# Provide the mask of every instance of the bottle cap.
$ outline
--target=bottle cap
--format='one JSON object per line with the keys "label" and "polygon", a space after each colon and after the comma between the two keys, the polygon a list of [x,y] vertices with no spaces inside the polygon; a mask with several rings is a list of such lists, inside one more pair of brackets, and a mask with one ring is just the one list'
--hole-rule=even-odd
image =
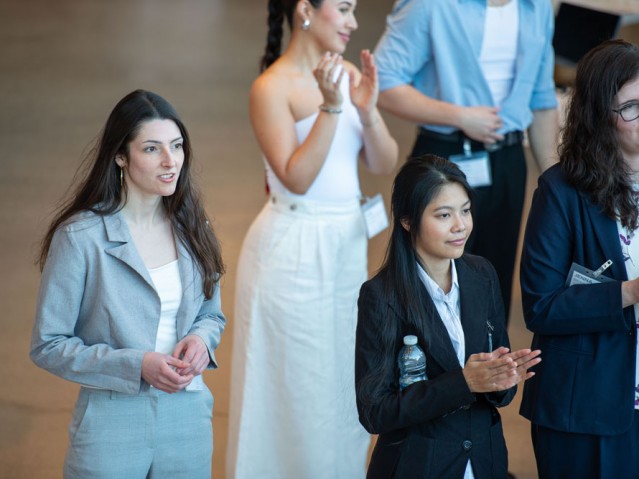
{"label": "bottle cap", "polygon": [[409,346],[418,344],[417,343],[417,337],[414,335],[406,335],[408,336],[404,336],[403,341],[405,345],[409,345]]}

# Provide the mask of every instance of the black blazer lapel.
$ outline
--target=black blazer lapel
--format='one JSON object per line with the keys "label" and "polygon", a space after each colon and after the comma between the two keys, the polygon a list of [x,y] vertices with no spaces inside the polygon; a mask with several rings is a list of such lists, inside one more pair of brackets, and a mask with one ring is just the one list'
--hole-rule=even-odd
{"label": "black blazer lapel", "polygon": [[487,342],[488,326],[486,322],[488,317],[488,310],[493,294],[489,280],[476,272],[468,266],[463,259],[455,261],[460,289],[460,315],[465,338],[465,359],[467,360],[470,354],[478,352],[487,352]]}
{"label": "black blazer lapel", "polygon": [[460,365],[448,332],[430,295],[422,283],[420,288],[422,303],[425,313],[426,318],[417,318],[419,327],[423,328],[420,331],[421,339],[428,349],[427,356],[429,356],[445,371],[459,369]]}

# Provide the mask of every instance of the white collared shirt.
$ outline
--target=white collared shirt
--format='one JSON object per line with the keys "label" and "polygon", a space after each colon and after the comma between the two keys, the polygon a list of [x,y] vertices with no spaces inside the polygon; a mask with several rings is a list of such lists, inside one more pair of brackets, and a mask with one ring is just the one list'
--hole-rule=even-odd
{"label": "white collared shirt", "polygon": [[445,293],[433,279],[432,280],[418,262],[418,274],[432,299],[443,322],[447,330],[457,356],[459,363],[463,367],[465,363],[465,337],[460,318],[460,298],[459,285],[454,261],[451,260],[452,287],[449,293]]}
{"label": "white collared shirt", "polygon": [[[452,285],[451,289],[448,293],[444,293],[440,286],[431,278],[428,275],[419,263],[417,263],[419,276],[427,291],[432,299],[443,322],[447,330],[461,367],[463,368],[465,363],[465,337],[460,318],[460,290],[454,261],[451,259],[451,267]],[[468,460],[464,476],[464,479],[475,479],[470,459]]]}

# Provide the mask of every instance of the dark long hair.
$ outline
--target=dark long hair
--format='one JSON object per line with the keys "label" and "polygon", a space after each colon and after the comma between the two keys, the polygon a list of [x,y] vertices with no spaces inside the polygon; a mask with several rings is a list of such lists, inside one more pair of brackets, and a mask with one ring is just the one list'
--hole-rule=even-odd
{"label": "dark long hair", "polygon": [[115,161],[116,155],[127,157],[130,142],[134,140],[143,124],[154,119],[171,120],[179,127],[183,140],[184,160],[174,194],[162,198],[163,205],[175,233],[191,254],[203,278],[205,297],[211,298],[219,278],[224,272],[219,244],[202,205],[200,195],[191,178],[192,150],[188,132],[173,107],[158,94],[142,90],[135,90],[121,99],[113,109],[96,144],[86,157],[74,180],[78,184],[71,196],[58,209],[42,241],[38,263],[42,270],[46,261],[53,236],[57,229],[77,213],[88,210],[100,215],[108,215],[120,210],[126,202],[126,183],[121,185],[119,168]]}
{"label": "dark long hair", "polygon": [[[286,18],[289,26],[289,30],[293,31],[295,8],[300,0],[268,0],[268,17],[267,21],[268,25],[267,42],[264,54],[260,63],[260,71],[262,72],[278,59],[281,54],[282,49],[283,27],[284,18]],[[312,7],[318,9],[323,0],[308,0]]]}
{"label": "dark long hair", "polygon": [[[405,326],[411,333],[419,331],[425,335],[424,326],[421,318],[425,317],[421,291],[422,287],[417,268],[416,244],[419,236],[422,216],[427,207],[445,185],[455,183],[462,186],[471,199],[472,191],[463,172],[453,163],[439,156],[427,154],[409,159],[399,171],[394,181],[391,200],[392,230],[390,239],[383,264],[378,274],[382,281],[384,298],[378,304],[388,304],[384,300],[395,296],[401,309],[399,313],[406,322]],[[373,373],[361,380],[358,386],[358,397],[363,404],[375,404],[380,393],[380,380],[388,374],[389,369],[395,368],[395,360],[397,345],[396,341],[401,323],[389,320],[396,315],[388,314],[383,325],[381,352],[377,358],[378,364],[372,369]],[[403,223],[410,225],[409,232],[403,227]]]}
{"label": "dark long hair", "polygon": [[594,202],[602,206],[604,213],[611,218],[620,220],[622,224],[632,230],[639,226],[637,218],[637,202],[633,195],[631,173],[622,156],[618,143],[616,127],[617,114],[613,112],[615,96],[626,83],[639,77],[639,49],[634,45],[622,40],[611,40],[602,43],[586,54],[578,64],[574,89],[571,99],[559,151],[561,167],[571,185],[590,196]]}

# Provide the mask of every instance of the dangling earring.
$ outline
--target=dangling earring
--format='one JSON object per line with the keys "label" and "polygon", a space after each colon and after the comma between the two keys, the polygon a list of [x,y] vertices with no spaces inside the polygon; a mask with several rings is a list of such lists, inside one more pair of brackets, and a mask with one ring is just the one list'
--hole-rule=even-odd
{"label": "dangling earring", "polygon": [[310,27],[310,21],[307,17],[303,22],[301,27],[303,31],[308,31]]}
{"label": "dangling earring", "polygon": [[122,189],[123,186],[123,169],[124,168],[120,167],[120,185]]}

